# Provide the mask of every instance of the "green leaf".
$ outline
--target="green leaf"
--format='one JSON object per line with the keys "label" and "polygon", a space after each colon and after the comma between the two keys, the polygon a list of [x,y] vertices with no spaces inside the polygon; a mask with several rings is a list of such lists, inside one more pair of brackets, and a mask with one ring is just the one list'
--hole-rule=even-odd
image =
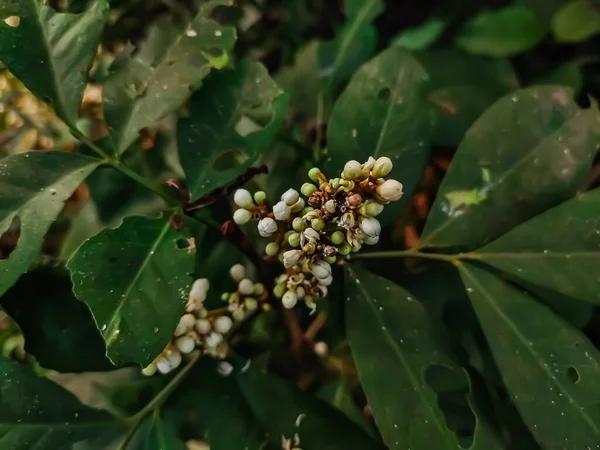
{"label": "green leaf", "polygon": [[179,249],[176,241],[184,237],[177,233],[166,220],[141,217],[131,217],[124,220],[120,227],[103,231],[83,244],[67,264],[70,271],[76,296],[87,304],[90,309],[106,343],[108,356],[115,365],[133,362],[146,366],[162,351],[170,339],[183,312],[192,279],[189,275],[193,272],[194,256],[185,249]]}
{"label": "green leaf", "polygon": [[455,42],[458,47],[470,53],[496,57],[507,57],[528,51],[537,45],[544,37],[545,32],[536,15],[525,5],[515,4],[497,10],[483,12],[469,20],[460,31]]}
{"label": "green leaf", "polygon": [[363,162],[370,156],[376,157],[387,156],[394,162],[394,168],[389,176],[400,181],[404,186],[404,196],[402,200],[388,206],[382,216],[384,221],[391,218],[409,198],[420,179],[429,155],[429,127],[428,112],[425,106],[423,91],[428,75],[418,62],[405,50],[397,47],[392,47],[382,53],[359,69],[335,105],[328,128],[328,156],[325,169],[329,177],[339,176],[346,162],[353,159]]}
{"label": "green leaf", "polygon": [[60,259],[66,261],[72,256],[82,243],[96,234],[101,231],[104,227],[99,216],[98,209],[93,200],[89,199],[83,207],[71,221],[69,229],[62,243],[60,251]]}
{"label": "green leaf", "polygon": [[323,78],[324,90],[328,91],[347,80],[371,55],[375,49],[376,41],[376,31],[372,24],[375,18],[383,12],[383,4],[381,0],[346,0],[346,10],[347,21],[334,40],[320,44],[318,48],[318,59],[321,77]]}
{"label": "green leaf", "polygon": [[147,39],[136,54],[125,62],[118,60],[116,65],[119,70],[103,85],[103,104],[105,117],[114,147],[118,152],[123,152],[136,140],[139,131],[178,108],[188,99],[195,87],[208,75],[212,68],[220,69],[228,63],[228,52],[233,48],[236,38],[236,30],[231,27],[222,27],[208,18],[216,5],[230,5],[232,0],[213,0],[203,5],[194,19],[189,23],[182,25],[163,20],[150,28]]}
{"label": "green leaf", "polygon": [[582,70],[580,68],[576,63],[566,63],[557,67],[536,80],[534,84],[562,85],[571,88],[576,96],[581,92],[584,83]]}
{"label": "green leaf", "polygon": [[37,375],[28,367],[4,358],[0,358],[0,409],[1,413],[0,434],[0,447],[4,449],[19,450],[35,449],[44,450],[68,449],[75,443],[116,430],[120,424],[107,413],[87,407],[81,404],[74,395],[51,381]]}
{"label": "green leaf", "polygon": [[571,297],[596,304],[600,304],[600,279],[589,274],[594,273],[600,262],[600,223],[598,219],[598,211],[600,207],[600,189],[595,189],[566,202],[522,224],[488,245],[472,253],[472,257],[476,258],[535,285],[548,287]]}
{"label": "green leaf", "polygon": [[561,87],[541,86],[521,90],[500,99],[481,116],[469,130],[460,145],[440,188],[423,232],[422,246],[455,246],[472,248],[483,245],[522,222],[571,197],[584,182],[599,142],[598,112],[596,107],[582,111],[572,99],[569,90]]}
{"label": "green leaf", "polygon": [[48,268],[40,268],[26,274],[0,298],[0,306],[17,322],[25,337],[25,350],[34,356],[40,365],[45,368],[65,373],[76,373],[88,371],[100,371],[109,370],[113,367],[105,356],[105,345],[96,327],[89,309],[73,295],[71,282],[67,274]]}
{"label": "green leaf", "polygon": [[175,425],[172,420],[166,420],[161,417],[159,410],[155,410],[155,412],[141,423],[131,441],[127,447],[128,450],[185,450],[188,448],[178,435]]}
{"label": "green leaf", "polygon": [[382,449],[381,445],[370,439],[362,429],[335,408],[311,395],[298,390],[295,386],[277,377],[261,372],[252,366],[245,370],[241,370],[235,375],[243,394],[252,411],[268,432],[273,443],[281,445],[282,439],[290,439],[294,445],[294,435],[298,436],[299,443],[296,447],[309,449],[346,450]]}
{"label": "green leaf", "polygon": [[457,147],[468,129],[482,113],[500,97],[518,88],[519,83],[509,61],[504,59],[490,60],[456,50],[441,49],[415,53],[414,56],[430,75],[431,79],[427,86],[427,97],[432,121],[431,144],[449,147]]}
{"label": "green leaf", "polygon": [[[182,119],[178,126],[178,144],[181,163],[186,175],[188,188],[193,198],[197,198],[233,180],[255,163],[272,144],[283,122],[290,97],[282,91],[269,76],[265,67],[258,63],[244,61],[234,70],[226,70],[216,76],[210,77],[205,84],[192,98],[189,117]],[[245,130],[239,125],[244,125],[243,120],[253,122]],[[256,120],[267,124],[263,127],[256,125]]]}
{"label": "green leaf", "polygon": [[396,37],[392,41],[391,45],[405,48],[409,50],[422,50],[427,48],[434,44],[437,41],[444,31],[446,27],[446,22],[438,18],[434,18],[427,21],[418,27],[406,29]]}
{"label": "green leaf", "polygon": [[51,103],[57,114],[70,125],[75,126],[86,82],[87,72],[96,54],[108,9],[107,0],[97,0],[87,12],[80,14],[59,14],[39,0],[1,0],[0,5],[0,60],[34,95]]}
{"label": "green leaf", "polygon": [[[460,372],[448,354],[447,341],[428,315],[423,305],[408,292],[386,279],[353,266],[347,266],[347,289],[346,328],[350,345],[360,378],[376,422],[387,446],[392,449],[421,448],[457,450],[461,448],[455,435],[447,427],[444,416],[438,405],[438,399],[426,376],[429,368],[441,367]],[[502,448],[495,435],[478,416],[477,411],[473,411],[477,419],[472,449],[485,450]]]}
{"label": "green leaf", "polygon": [[9,229],[13,223],[20,224],[20,236],[16,247],[7,259],[0,260],[0,295],[7,291],[30,266],[40,254],[45,234],[61,211],[65,202],[82,182],[99,164],[98,160],[76,154],[52,151],[50,152],[33,152],[14,155],[0,161],[0,233]]}
{"label": "green leaf", "polygon": [[558,42],[563,42],[576,43],[585,41],[600,32],[600,9],[589,0],[576,0],[568,2],[561,7],[554,15],[551,22],[553,34]]}
{"label": "green leaf", "polygon": [[576,449],[593,448],[600,440],[600,412],[598,406],[600,387],[600,354],[584,335],[556,316],[544,306],[485,270],[469,265],[460,264],[461,275],[505,383],[519,412],[537,441],[546,449]]}

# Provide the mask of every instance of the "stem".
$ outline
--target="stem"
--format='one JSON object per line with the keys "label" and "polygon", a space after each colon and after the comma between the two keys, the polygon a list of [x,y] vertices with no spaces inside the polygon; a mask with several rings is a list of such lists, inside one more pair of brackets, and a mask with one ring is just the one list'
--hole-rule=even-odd
{"label": "stem", "polygon": [[368,259],[402,258],[407,257],[415,257],[424,259],[439,260],[450,262],[463,258],[466,255],[460,254],[454,255],[450,255],[420,252],[412,249],[411,250],[395,251],[374,252],[358,254],[346,257],[353,260]]}

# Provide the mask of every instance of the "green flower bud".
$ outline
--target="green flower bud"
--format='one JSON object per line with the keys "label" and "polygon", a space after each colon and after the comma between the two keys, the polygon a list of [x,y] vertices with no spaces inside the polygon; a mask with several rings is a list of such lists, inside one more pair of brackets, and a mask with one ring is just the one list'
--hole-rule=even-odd
{"label": "green flower bud", "polygon": [[228,300],[230,304],[231,303],[237,303],[240,301],[240,297],[238,293],[236,292],[232,293],[231,293]]}
{"label": "green flower bud", "polygon": [[351,253],[352,249],[352,247],[346,241],[345,243],[341,245],[338,249],[338,253],[344,256],[345,256]]}
{"label": "green flower bud", "polygon": [[318,181],[318,178],[321,173],[320,169],[315,167],[314,167],[310,169],[308,173],[309,178],[313,181],[316,182]]}
{"label": "green flower bud", "polygon": [[265,289],[264,285],[261,283],[257,283],[256,285],[255,283],[254,294],[255,295],[259,296],[262,295],[264,293]]}
{"label": "green flower bud", "polygon": [[274,288],[273,293],[276,298],[282,298],[285,292],[286,292],[286,288],[285,284],[277,284]]}
{"label": "green flower bud", "polygon": [[271,305],[267,303],[263,303],[262,306],[262,310],[266,312],[271,310]]}
{"label": "green flower bud", "polygon": [[346,163],[343,170],[342,174],[342,178],[347,180],[351,180],[360,176],[361,170],[361,165],[358,161],[352,160]]}
{"label": "green flower bud", "polygon": [[329,256],[325,258],[325,261],[329,264],[333,264],[335,263],[337,259],[335,255],[331,256]]}
{"label": "green flower bud", "polygon": [[284,239],[287,241],[290,236],[294,233],[296,232],[293,230],[288,230],[284,235]]}
{"label": "green flower bud", "polygon": [[267,245],[265,249],[265,253],[269,256],[274,256],[278,254],[280,249],[280,245],[276,242],[272,242]]}
{"label": "green flower bud", "polygon": [[224,302],[228,302],[231,294],[229,293],[223,293],[221,296],[221,300]]}
{"label": "green flower bud", "polygon": [[203,308],[198,311],[197,316],[199,318],[206,318],[208,315],[208,310],[205,308]]}
{"label": "green flower bud", "polygon": [[305,197],[309,197],[313,195],[318,190],[317,188],[314,184],[310,183],[304,183],[301,188],[301,192]]}
{"label": "green flower bud", "polygon": [[262,203],[266,200],[267,196],[265,192],[263,191],[258,191],[254,193],[254,199],[256,203]]}
{"label": "green flower bud", "polygon": [[307,227],[308,226],[305,221],[301,217],[297,217],[292,221],[292,226],[295,231],[300,232],[304,231]]}
{"label": "green flower bud", "polygon": [[379,157],[376,161],[372,170],[372,176],[376,178],[380,178],[384,177],[390,173],[393,167],[393,164],[389,157]]}
{"label": "green flower bud", "polygon": [[318,231],[322,231],[325,227],[325,223],[322,219],[316,218],[311,221],[311,226],[314,230]]}
{"label": "green flower bud", "polygon": [[383,205],[372,200],[368,200],[368,201],[362,204],[359,210],[360,214],[366,217],[375,217],[383,211],[384,207]]}
{"label": "green flower bud", "polygon": [[300,244],[300,234],[298,233],[292,233],[288,238],[288,242],[290,246],[294,247],[298,247]]}
{"label": "green flower bud", "polygon": [[340,245],[345,242],[345,234],[341,231],[335,231],[331,236],[331,242],[336,245]]}
{"label": "green flower bud", "polygon": [[249,311],[253,311],[257,309],[258,305],[258,304],[257,300],[251,297],[247,297],[249,298],[246,298],[244,304],[245,308]]}
{"label": "green flower bud", "polygon": [[314,211],[314,208],[309,206],[307,207],[305,207],[301,212],[302,217],[310,212]]}

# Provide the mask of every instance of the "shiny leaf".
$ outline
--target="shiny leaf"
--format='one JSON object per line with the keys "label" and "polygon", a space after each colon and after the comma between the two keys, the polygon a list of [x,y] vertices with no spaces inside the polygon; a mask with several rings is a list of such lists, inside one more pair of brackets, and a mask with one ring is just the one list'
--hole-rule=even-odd
{"label": "shiny leaf", "polygon": [[76,296],[88,305],[107,345],[107,354],[114,364],[119,365],[129,362],[134,362],[144,366],[148,364],[162,351],[169,340],[183,312],[192,279],[189,275],[193,272],[194,256],[186,248],[178,249],[177,240],[185,237],[176,232],[166,220],[141,217],[129,217],[118,228],[105,230],[83,244],[68,263]]}
{"label": "shiny leaf", "polygon": [[460,145],[440,188],[423,232],[422,246],[454,246],[471,248],[485,244],[524,221],[571,197],[584,182],[600,139],[599,132],[598,111],[595,107],[582,111],[572,99],[569,91],[562,87],[540,86],[521,90],[500,99],[481,116],[469,130]]}
{"label": "shiny leaf", "polygon": [[597,406],[600,399],[600,354],[584,335],[556,316],[547,308],[487,271],[470,265],[459,265],[462,277],[505,384],[519,412],[537,441],[547,450],[594,448],[600,440],[600,411]]}

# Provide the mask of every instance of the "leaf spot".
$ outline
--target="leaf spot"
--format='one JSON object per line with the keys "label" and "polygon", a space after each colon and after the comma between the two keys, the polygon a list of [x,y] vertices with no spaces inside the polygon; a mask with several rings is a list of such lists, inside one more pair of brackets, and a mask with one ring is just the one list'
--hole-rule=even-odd
{"label": "leaf spot", "polygon": [[186,35],[189,37],[195,37],[197,36],[197,32],[196,31],[192,29],[188,29],[186,32]]}
{"label": "leaf spot", "polygon": [[382,89],[381,89],[378,94],[378,98],[382,101],[389,101],[389,100],[391,96],[391,92],[390,88],[386,87]]}
{"label": "leaf spot", "polygon": [[10,16],[3,20],[9,27],[15,28],[19,26],[20,22],[20,17],[18,16]]}

